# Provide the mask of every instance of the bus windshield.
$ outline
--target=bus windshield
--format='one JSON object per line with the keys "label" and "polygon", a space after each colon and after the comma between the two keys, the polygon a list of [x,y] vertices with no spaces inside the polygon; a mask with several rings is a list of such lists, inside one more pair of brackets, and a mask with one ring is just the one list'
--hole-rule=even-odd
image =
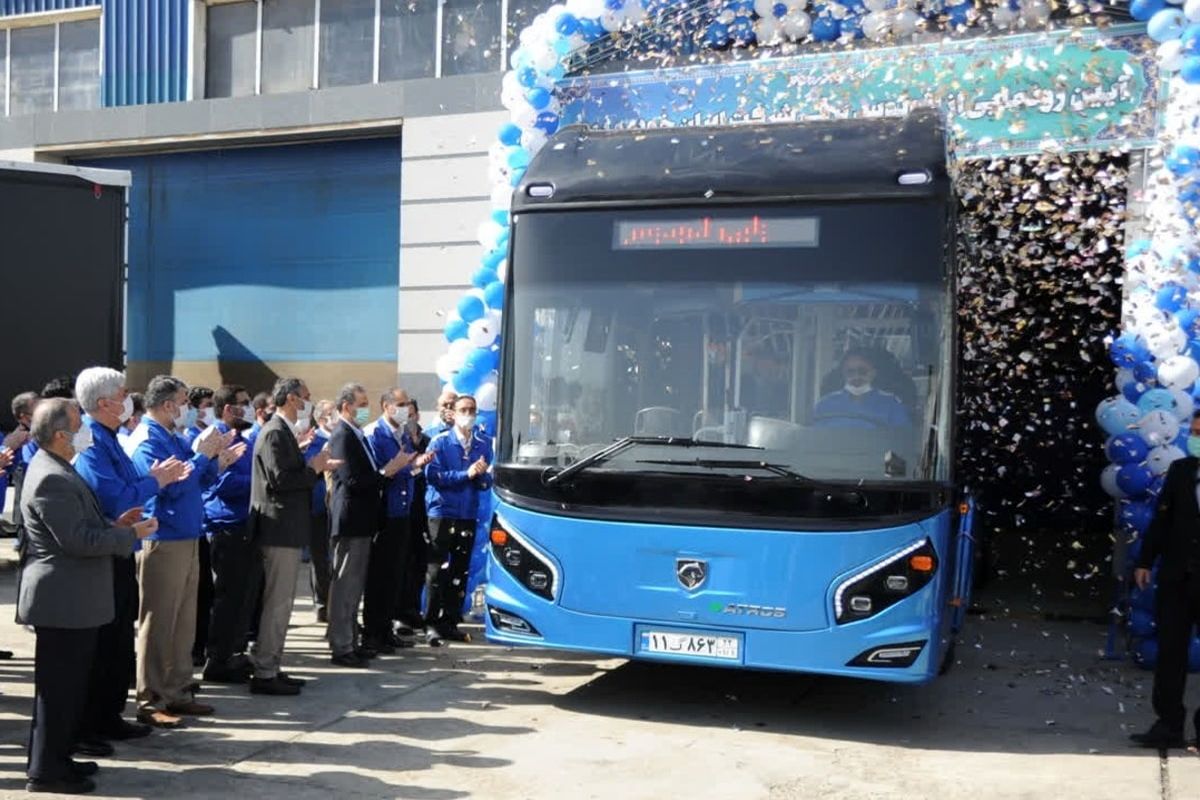
{"label": "bus windshield", "polygon": [[621,448],[579,472],[727,474],[734,477],[791,475],[822,482],[948,481],[951,360],[951,288],[946,266],[946,209],[939,202],[911,201],[803,204],[759,208],[596,210],[529,213],[515,219],[508,316],[499,465],[511,467],[564,468],[628,436],[639,437],[635,446]]}

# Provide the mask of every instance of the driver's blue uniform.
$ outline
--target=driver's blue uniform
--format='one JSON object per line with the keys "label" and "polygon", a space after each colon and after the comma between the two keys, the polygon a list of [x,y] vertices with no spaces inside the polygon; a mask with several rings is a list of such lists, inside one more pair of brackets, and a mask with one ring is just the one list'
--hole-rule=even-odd
{"label": "driver's blue uniform", "polygon": [[860,396],[854,395],[842,388],[825,396],[819,400],[814,410],[814,424],[824,427],[871,428],[897,428],[911,426],[911,421],[908,412],[897,396],[875,388]]}

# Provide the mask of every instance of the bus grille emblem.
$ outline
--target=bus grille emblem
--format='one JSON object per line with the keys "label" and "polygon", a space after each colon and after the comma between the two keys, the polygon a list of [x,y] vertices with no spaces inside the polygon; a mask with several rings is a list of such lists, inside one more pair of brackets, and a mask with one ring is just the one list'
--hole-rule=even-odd
{"label": "bus grille emblem", "polygon": [[677,558],[676,563],[676,576],[680,584],[689,591],[693,591],[699,588],[706,580],[708,571],[707,562],[702,560]]}

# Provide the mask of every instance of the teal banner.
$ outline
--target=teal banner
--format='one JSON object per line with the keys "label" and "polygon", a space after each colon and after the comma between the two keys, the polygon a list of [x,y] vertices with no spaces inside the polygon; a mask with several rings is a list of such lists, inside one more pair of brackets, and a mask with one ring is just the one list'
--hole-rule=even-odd
{"label": "teal banner", "polygon": [[1037,152],[1050,148],[1076,150],[1151,146],[1156,142],[1159,111],[1164,91],[1151,42],[1140,25],[1085,29],[937,42],[900,47],[844,50],[688,67],[595,75],[562,81],[563,121],[597,128],[720,125],[754,122],[901,116],[914,107],[937,105],[945,111],[958,157],[987,157]]}

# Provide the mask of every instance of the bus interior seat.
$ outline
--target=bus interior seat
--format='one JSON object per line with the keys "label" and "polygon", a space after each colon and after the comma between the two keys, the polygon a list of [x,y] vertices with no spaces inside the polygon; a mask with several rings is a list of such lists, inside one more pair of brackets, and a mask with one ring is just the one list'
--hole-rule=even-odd
{"label": "bus interior seat", "polygon": [[634,436],[674,436],[678,435],[681,418],[680,410],[668,407],[648,407],[638,411],[635,417],[634,426]]}
{"label": "bus interior seat", "polygon": [[799,446],[803,430],[801,426],[788,421],[775,418],[759,416],[752,416],[749,423],[748,438],[747,445],[754,447],[759,447],[769,450],[793,450]]}
{"label": "bus interior seat", "polygon": [[725,439],[725,429],[721,426],[710,426],[697,429],[692,436],[696,441],[722,443]]}

